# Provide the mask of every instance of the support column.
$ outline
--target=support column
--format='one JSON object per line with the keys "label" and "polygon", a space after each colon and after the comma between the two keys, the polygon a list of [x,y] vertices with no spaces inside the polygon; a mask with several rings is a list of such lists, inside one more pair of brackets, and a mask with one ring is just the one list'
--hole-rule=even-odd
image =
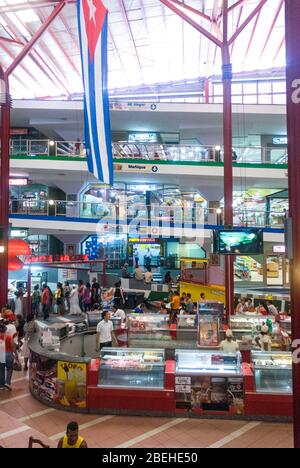
{"label": "support column", "polygon": [[4,252],[0,256],[0,270],[1,274],[0,289],[0,308],[4,307],[7,303],[8,299],[8,242],[9,220],[9,149],[10,127],[10,109],[11,103],[10,101],[8,79],[1,73],[0,78],[2,82],[2,94],[4,102],[1,106],[1,159],[0,182],[0,227],[3,231],[3,237],[2,244],[4,248]]}
{"label": "support column", "polygon": [[[300,2],[293,0],[285,0],[286,14],[286,43],[287,87],[287,117],[288,139],[288,165],[289,187],[289,208],[292,221],[293,257],[291,261],[290,277],[291,295],[292,327],[292,334],[293,340],[300,340],[300,161],[299,157],[300,139],[299,129],[300,127],[300,51],[299,47],[300,39]],[[294,408],[294,440],[295,448],[300,448],[300,364],[293,363],[293,386]]]}
{"label": "support column", "polygon": [[[233,223],[233,182],[232,159],[232,105],[231,94],[232,72],[232,66],[230,62],[228,46],[225,45],[223,55],[223,126],[224,148],[224,223],[226,227],[231,227]],[[234,258],[230,256],[225,256],[225,286],[226,308],[226,315],[227,321],[233,310],[234,304],[234,267],[233,269]]]}

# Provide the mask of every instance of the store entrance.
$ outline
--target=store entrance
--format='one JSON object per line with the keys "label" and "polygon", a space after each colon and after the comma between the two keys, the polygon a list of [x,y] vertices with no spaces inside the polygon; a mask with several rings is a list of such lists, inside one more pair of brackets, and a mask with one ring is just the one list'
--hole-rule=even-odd
{"label": "store entrance", "polygon": [[134,243],[129,246],[131,252],[129,252],[129,257],[132,257],[133,265],[134,268],[138,266],[145,268],[159,268],[161,265],[161,258],[162,254],[161,249],[161,245],[157,243],[149,244],[138,243]]}

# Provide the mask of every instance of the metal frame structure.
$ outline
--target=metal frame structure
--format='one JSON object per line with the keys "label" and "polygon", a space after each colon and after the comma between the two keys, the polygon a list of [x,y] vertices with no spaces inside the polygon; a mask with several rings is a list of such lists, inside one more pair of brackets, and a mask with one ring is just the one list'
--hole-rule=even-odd
{"label": "metal frame structure", "polygon": [[8,287],[8,255],[9,207],[9,150],[10,128],[10,115],[11,99],[9,89],[9,77],[23,60],[31,51],[33,47],[64,7],[68,0],[61,0],[54,8],[51,14],[32,37],[30,41],[26,44],[19,54],[5,71],[0,67],[1,97],[1,162],[0,185],[0,227],[3,232],[3,237],[2,244],[4,248],[4,253],[0,254],[0,271],[1,275],[0,288],[0,308],[4,307],[7,303]]}
{"label": "metal frame structure", "polygon": [[[232,79],[232,68],[230,47],[233,47],[235,42],[238,37],[254,18],[258,16],[261,10],[268,0],[261,0],[248,17],[244,20],[242,24],[238,25],[233,35],[229,38],[229,13],[236,8],[241,6],[245,0],[239,0],[234,5],[229,6],[228,0],[223,0],[223,4],[221,14],[218,14],[218,8],[219,2],[215,0],[212,16],[210,17],[178,0],[160,0],[160,2],[170,9],[215,45],[221,49],[222,61],[223,103],[223,129],[224,151],[224,220],[227,227],[232,226],[233,222],[233,181],[232,158],[232,97],[231,93]],[[229,255],[225,259],[226,308],[227,319],[233,310],[234,302],[234,269],[233,265],[234,259]],[[188,13],[198,14],[201,19],[205,19],[210,27],[214,30],[216,34],[214,34],[190,17]],[[222,31],[220,26],[222,22]]]}

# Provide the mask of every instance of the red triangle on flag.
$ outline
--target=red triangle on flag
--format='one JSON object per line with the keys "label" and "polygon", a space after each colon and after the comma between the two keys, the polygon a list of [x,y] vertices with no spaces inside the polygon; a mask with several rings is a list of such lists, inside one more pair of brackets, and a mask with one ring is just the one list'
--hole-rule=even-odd
{"label": "red triangle on flag", "polygon": [[107,11],[101,0],[82,0],[86,31],[88,41],[88,45],[90,56],[91,61],[93,61],[95,52],[100,34],[101,33]]}

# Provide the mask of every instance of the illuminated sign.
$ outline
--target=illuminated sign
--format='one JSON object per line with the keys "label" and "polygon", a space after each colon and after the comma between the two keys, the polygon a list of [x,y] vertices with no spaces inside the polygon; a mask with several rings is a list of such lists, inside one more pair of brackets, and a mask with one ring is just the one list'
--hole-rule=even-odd
{"label": "illuminated sign", "polygon": [[154,238],[129,238],[128,242],[129,241],[131,243],[144,243],[142,244],[149,243],[156,243],[156,239]]}
{"label": "illuminated sign", "polygon": [[27,258],[25,262],[26,264],[33,263],[54,263],[59,262],[63,263],[70,262],[88,262],[89,260],[89,256],[87,255],[50,255],[46,256],[31,256]]}
{"label": "illuminated sign", "polygon": [[276,245],[274,246],[273,247],[273,253],[284,253],[286,252],[286,248],[285,245]]}
{"label": "illuminated sign", "polygon": [[139,133],[135,134],[129,134],[129,141],[142,142],[155,142],[157,141],[157,137],[155,133]]}
{"label": "illuminated sign", "polygon": [[287,145],[288,143],[288,138],[286,137],[273,137],[273,145]]}
{"label": "illuminated sign", "polygon": [[9,185],[12,186],[27,186],[28,184],[28,178],[9,178]]}

